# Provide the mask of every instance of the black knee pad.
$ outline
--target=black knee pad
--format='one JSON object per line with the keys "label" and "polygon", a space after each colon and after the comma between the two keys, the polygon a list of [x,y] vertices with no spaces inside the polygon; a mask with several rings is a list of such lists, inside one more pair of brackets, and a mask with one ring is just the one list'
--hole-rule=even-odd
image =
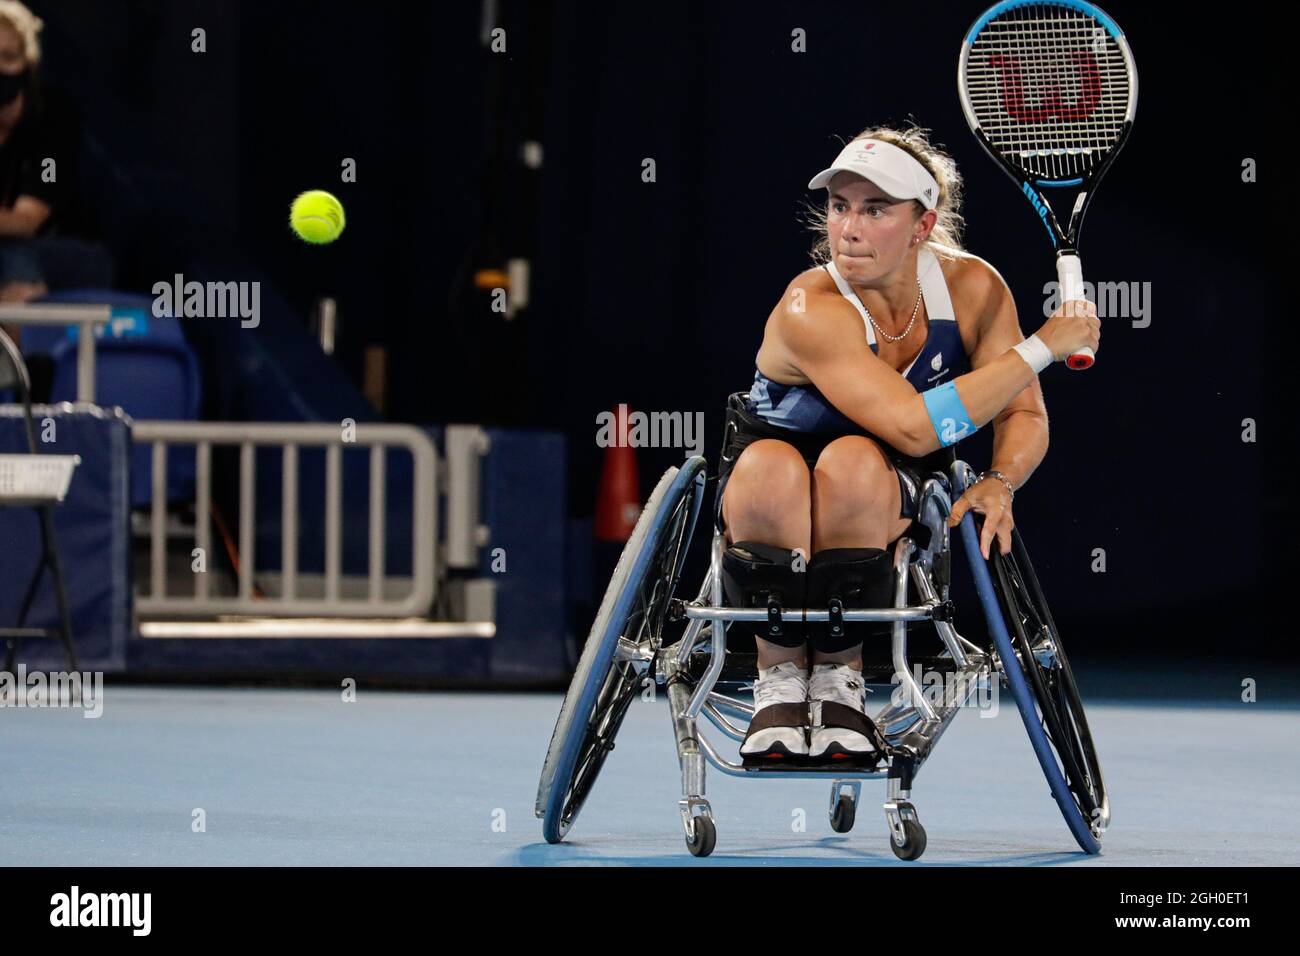
{"label": "black knee pad", "polygon": [[[722,556],[721,567],[723,584],[729,606],[739,608],[767,608],[772,604],[783,609],[803,609],[807,577],[802,560],[796,562],[797,552],[752,541],[741,541],[730,546]],[[783,647],[801,647],[807,640],[803,621],[785,621],[771,619],[765,623],[733,622],[728,629],[728,634],[756,636]]]}
{"label": "black knee pad", "polygon": [[[894,589],[891,558],[889,552],[876,548],[841,548],[818,551],[808,565],[806,600],[808,609],[829,608],[832,598],[837,598],[843,609],[875,609],[892,607]],[[850,649],[867,638],[890,633],[893,625],[885,622],[833,622],[808,622],[808,639],[816,650],[831,654]]]}

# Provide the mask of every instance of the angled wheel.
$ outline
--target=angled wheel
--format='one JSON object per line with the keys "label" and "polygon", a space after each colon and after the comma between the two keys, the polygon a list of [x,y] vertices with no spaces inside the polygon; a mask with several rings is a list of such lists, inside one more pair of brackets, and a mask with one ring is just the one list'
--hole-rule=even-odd
{"label": "angled wheel", "polygon": [[652,493],[622,553],[598,611],[554,729],[539,784],[535,811],[543,819],[544,838],[552,844],[561,841],[578,815],[607,756],[633,698],[647,677],[653,678],[654,657],[661,645],[668,607],[678,581],[703,498],[707,466],[704,458],[696,455],[679,468],[668,469]]}
{"label": "angled wheel", "polygon": [[686,840],[689,852],[695,857],[707,857],[712,853],[716,845],[716,827],[711,817],[707,816],[699,816],[694,818],[691,831]]}
{"label": "angled wheel", "polygon": [[995,546],[986,564],[979,550],[979,529],[971,511],[962,520],[963,543],[1002,668],[1052,792],[1075,839],[1086,853],[1099,853],[1102,833],[1109,822],[1110,808],[1101,769],[1070,665],[1019,531],[1013,530],[1013,552],[1003,557]]}
{"label": "angled wheel", "polygon": [[1019,661],[1030,682],[1044,729],[1057,755],[1074,801],[1081,809],[1097,840],[1109,820],[1109,805],[1099,761],[1069,661],[1020,534],[1013,529],[1013,549],[1010,555],[994,554],[995,583],[1015,633]]}
{"label": "angled wheel", "polygon": [[830,822],[833,831],[839,833],[847,833],[851,831],[854,825],[856,812],[855,803],[852,797],[847,795],[840,795],[835,804],[834,808],[830,813]]}
{"label": "angled wheel", "polygon": [[904,842],[900,844],[897,840],[891,837],[890,846],[895,855],[901,860],[910,861],[918,859],[923,853],[927,844],[927,835],[920,823],[912,820],[903,820],[902,825],[905,836]]}

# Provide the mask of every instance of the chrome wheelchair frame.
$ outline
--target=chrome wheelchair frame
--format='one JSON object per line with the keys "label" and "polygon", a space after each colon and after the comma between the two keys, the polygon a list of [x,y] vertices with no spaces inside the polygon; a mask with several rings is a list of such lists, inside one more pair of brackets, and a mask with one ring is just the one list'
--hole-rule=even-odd
{"label": "chrome wheelchair frame", "polygon": [[[703,497],[708,464],[698,456],[666,472],[646,505],[613,576],[557,721],[539,785],[536,808],[548,842],[559,842],[571,827],[612,744],[631,700],[649,678],[666,687],[681,772],[680,812],[689,851],[706,857],[716,845],[716,831],[705,787],[706,764],[739,778],[823,778],[832,782],[828,813],[833,830],[846,833],[853,825],[864,779],[887,779],[885,813],[894,854],[912,861],[924,852],[927,837],[911,798],[914,778],[954,718],[978,690],[992,690],[995,678],[1012,692],[1053,793],[1082,850],[1096,854],[1110,817],[1109,800],[1068,661],[1018,532],[1012,556],[1001,556],[995,546],[987,563],[980,554],[974,516],[968,512],[959,528],[991,635],[990,646],[982,648],[958,634],[950,591],[951,543],[947,521],[953,504],[950,489],[964,490],[975,475],[966,462],[955,461],[944,481],[932,476],[923,482],[913,532],[928,531],[924,548],[908,533],[893,543],[894,607],[869,610],[781,608],[781,620],[829,621],[833,610],[845,621],[891,622],[890,681],[876,680],[864,672],[864,683],[898,684],[890,704],[872,716],[888,747],[875,766],[854,768],[838,764],[748,767],[728,759],[700,731],[701,714],[729,739],[743,740],[747,728],[729,718],[752,718],[753,706],[722,692],[729,660],[726,627],[734,621],[765,622],[777,609],[727,607],[720,572],[726,537],[715,525],[707,575],[693,602],[672,597]],[[908,626],[930,622],[943,645],[942,652],[924,663],[945,673],[945,687],[957,686],[937,707],[914,678],[908,650]],[[684,634],[670,645],[662,643],[665,626],[685,621]],[[736,667],[752,682],[755,664],[749,659]],[[909,578],[919,601],[907,605]]]}

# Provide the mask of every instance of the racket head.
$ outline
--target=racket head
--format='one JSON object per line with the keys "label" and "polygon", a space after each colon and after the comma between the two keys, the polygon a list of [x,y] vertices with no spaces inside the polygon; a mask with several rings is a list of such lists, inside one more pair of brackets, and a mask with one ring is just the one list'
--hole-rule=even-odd
{"label": "racket head", "polygon": [[[1055,248],[1074,248],[1083,213],[1097,183],[1127,140],[1135,116],[1138,90],[1137,71],[1127,39],[1113,19],[1087,0],[1006,0],[985,11],[966,33],[958,61],[958,88],[964,114],[980,145],[1017,183],[1043,219]],[[1083,187],[1067,228],[1063,229],[1039,191],[1045,187]]]}

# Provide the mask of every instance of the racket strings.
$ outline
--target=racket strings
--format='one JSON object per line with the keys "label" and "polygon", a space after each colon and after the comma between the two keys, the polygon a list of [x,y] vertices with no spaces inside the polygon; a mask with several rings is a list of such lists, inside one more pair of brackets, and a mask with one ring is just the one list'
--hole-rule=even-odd
{"label": "racket strings", "polygon": [[1084,176],[1119,139],[1131,111],[1130,65],[1117,40],[1091,15],[1052,3],[1020,6],[990,21],[972,42],[963,79],[972,110],[992,145],[1039,178],[1066,180]]}

